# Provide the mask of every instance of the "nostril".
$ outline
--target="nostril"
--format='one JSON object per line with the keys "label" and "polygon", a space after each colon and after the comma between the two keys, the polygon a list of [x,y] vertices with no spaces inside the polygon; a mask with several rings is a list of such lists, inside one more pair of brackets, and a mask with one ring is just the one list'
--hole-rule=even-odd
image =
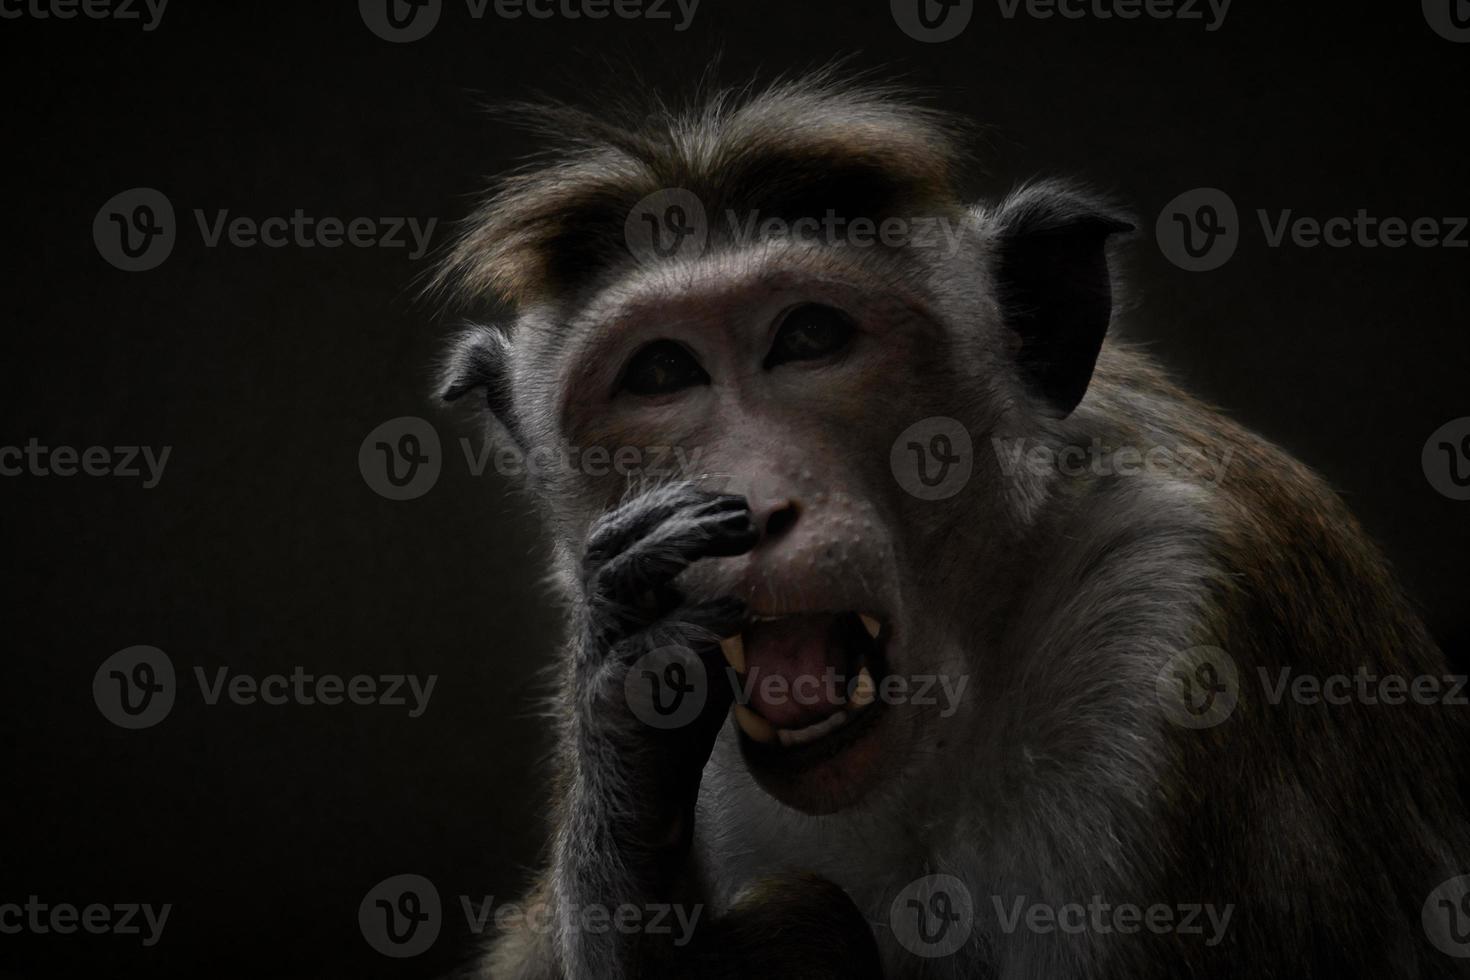
{"label": "nostril", "polygon": [[796,522],[799,515],[799,505],[794,501],[787,502],[773,510],[767,518],[765,526],[765,539],[774,540],[784,535]]}

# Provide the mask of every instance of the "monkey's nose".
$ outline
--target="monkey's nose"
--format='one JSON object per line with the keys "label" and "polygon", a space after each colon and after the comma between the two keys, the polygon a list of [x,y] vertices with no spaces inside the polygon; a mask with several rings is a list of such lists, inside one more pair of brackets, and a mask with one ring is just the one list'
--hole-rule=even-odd
{"label": "monkey's nose", "polygon": [[752,516],[756,525],[761,531],[761,542],[773,542],[787,534],[796,523],[800,514],[800,504],[794,499],[787,498],[773,501],[756,509]]}

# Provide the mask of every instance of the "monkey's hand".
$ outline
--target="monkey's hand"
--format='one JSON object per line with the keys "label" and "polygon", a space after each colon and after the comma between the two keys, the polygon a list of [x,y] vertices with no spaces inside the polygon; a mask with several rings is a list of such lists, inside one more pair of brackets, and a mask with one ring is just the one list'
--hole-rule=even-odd
{"label": "monkey's hand", "polygon": [[[732,597],[696,604],[686,602],[672,583],[680,572],[699,559],[742,554],[759,538],[744,497],[714,494],[681,484],[659,488],[632,500],[600,519],[589,534],[582,565],[584,588],[583,619],[568,678],[570,727],[563,745],[572,777],[567,789],[565,820],[556,844],[556,893],[563,906],[598,904],[611,910],[623,905],[670,900],[675,894],[692,837],[694,808],[701,775],[733,696],[717,641],[741,629],[745,603]],[[568,930],[558,942],[569,975],[618,977],[630,974],[634,946],[648,947],[648,938]]]}
{"label": "monkey's hand", "polygon": [[639,496],[600,519],[590,533],[583,560],[587,620],[572,679],[581,761],[599,769],[604,802],[617,804],[625,846],[677,850],[687,842],[700,776],[733,697],[717,641],[740,632],[745,604],[732,596],[690,605],[673,586],[674,578],[697,559],[738,555],[753,547],[758,537],[746,499],[675,484]]}

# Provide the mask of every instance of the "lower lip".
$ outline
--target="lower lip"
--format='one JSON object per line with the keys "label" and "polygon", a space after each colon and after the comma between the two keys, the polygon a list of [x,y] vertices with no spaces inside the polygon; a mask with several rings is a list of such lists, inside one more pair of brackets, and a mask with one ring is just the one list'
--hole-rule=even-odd
{"label": "lower lip", "polygon": [[787,747],[757,742],[736,727],[745,757],[752,766],[775,772],[795,775],[813,770],[828,762],[841,763],[860,743],[868,741],[885,708],[881,700],[875,700],[834,732],[810,744]]}

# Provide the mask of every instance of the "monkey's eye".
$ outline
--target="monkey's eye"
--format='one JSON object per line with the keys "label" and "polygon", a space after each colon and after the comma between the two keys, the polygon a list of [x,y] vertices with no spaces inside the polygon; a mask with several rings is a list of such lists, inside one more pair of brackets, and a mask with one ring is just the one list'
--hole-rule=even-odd
{"label": "monkey's eye", "polygon": [[854,329],[850,320],[838,310],[818,304],[807,304],[795,308],[788,313],[781,324],[763,366],[768,369],[790,361],[815,360],[830,357],[844,350],[850,342]]}
{"label": "monkey's eye", "polygon": [[624,370],[618,389],[646,397],[670,393],[689,387],[709,383],[709,377],[686,348],[673,341],[665,339],[647,344],[636,352]]}

